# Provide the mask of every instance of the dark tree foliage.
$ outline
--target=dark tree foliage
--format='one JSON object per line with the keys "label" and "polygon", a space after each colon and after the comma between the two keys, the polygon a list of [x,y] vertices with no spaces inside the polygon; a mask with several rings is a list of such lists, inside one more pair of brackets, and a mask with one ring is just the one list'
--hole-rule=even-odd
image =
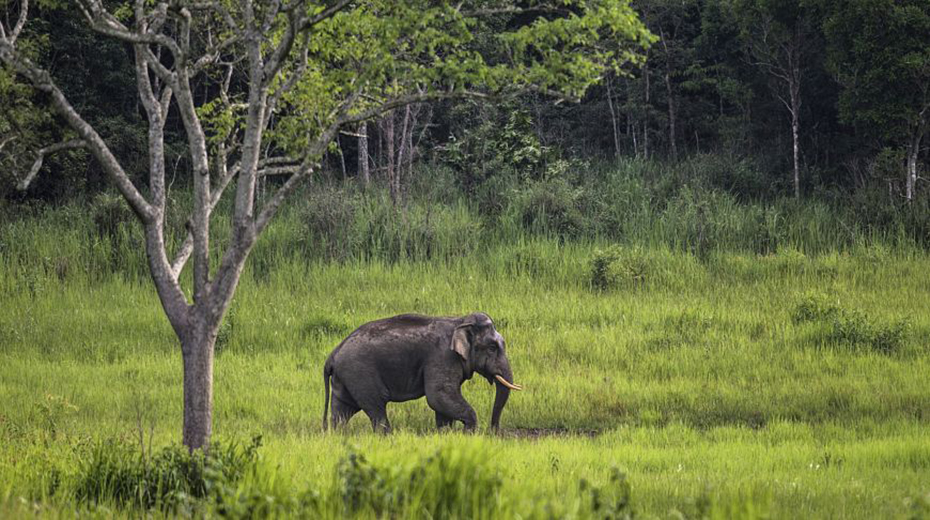
{"label": "dark tree foliage", "polygon": [[[801,196],[890,189],[892,205],[920,196],[926,189],[919,180],[927,167],[930,108],[930,0],[857,0],[839,3],[822,0],[633,0],[634,7],[657,39],[644,62],[611,72],[581,100],[555,103],[545,95],[528,95],[505,102],[445,101],[422,107],[403,134],[404,113],[393,114],[393,124],[369,123],[366,144],[373,180],[386,183],[389,150],[406,150],[406,161],[441,163],[453,167],[458,187],[468,193],[498,188],[504,176],[517,182],[539,179],[549,164],[562,160],[612,160],[621,156],[673,162],[698,154],[718,154],[756,163],[762,191],[737,193],[749,197],[775,197],[793,193],[792,118],[786,109],[789,92],[766,58],[778,59],[796,28],[804,28],[798,111],[799,180]],[[143,113],[134,95],[131,50],[125,44],[98,38],[83,24],[58,9],[44,9],[28,28],[35,54],[62,78],[62,88],[91,122],[106,130],[112,147],[134,177],[145,176]],[[0,150],[0,162],[5,168],[2,197],[20,197],[10,188],[30,165],[29,153],[44,143],[67,139],[44,111],[41,97],[0,80],[0,100],[7,109],[0,115],[0,136],[18,135]],[[39,176],[26,196],[52,199],[83,191],[105,189],[101,169],[80,150],[48,156],[45,164],[54,175]],[[353,175],[358,171],[358,136],[345,132],[326,160],[332,176]],[[485,19],[474,35],[474,48],[492,50],[499,32],[526,22],[517,16],[503,13]],[[177,182],[185,182],[191,173],[183,148],[172,139],[180,124],[173,112],[166,127],[171,170]],[[209,81],[200,88],[205,99],[214,86]],[[394,134],[392,146],[384,138],[388,127]],[[402,183],[420,182],[405,172]],[[59,184],[63,176],[77,182]]]}

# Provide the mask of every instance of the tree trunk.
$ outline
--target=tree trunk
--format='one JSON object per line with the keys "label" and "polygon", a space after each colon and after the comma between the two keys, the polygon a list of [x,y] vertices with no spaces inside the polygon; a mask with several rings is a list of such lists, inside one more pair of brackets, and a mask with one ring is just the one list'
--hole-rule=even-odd
{"label": "tree trunk", "polygon": [[792,128],[793,150],[793,172],[794,194],[796,199],[800,198],[799,164],[799,123],[797,113],[793,111],[792,116]]}
{"label": "tree trunk", "polygon": [[405,165],[409,153],[407,141],[407,137],[408,131],[412,132],[411,123],[411,106],[407,105],[405,108],[399,143],[397,162],[395,170],[395,185],[394,190],[399,198],[401,191],[401,178],[405,169]]}
{"label": "tree trunk", "polygon": [[638,141],[637,143],[638,130],[637,126],[632,120],[632,111],[627,111],[627,134],[631,136],[633,152],[633,156],[638,156]]}
{"label": "tree trunk", "polygon": [[800,145],[799,140],[799,122],[800,100],[800,88],[796,81],[790,86],[791,90],[791,106],[792,128],[793,162],[793,170],[794,194],[796,199],[800,199],[799,152]]}
{"label": "tree trunk", "polygon": [[367,188],[370,182],[368,139],[367,122],[360,122],[358,130],[358,177]]}
{"label": "tree trunk", "polygon": [[341,172],[343,180],[347,179],[347,171],[345,158],[343,150],[341,144],[341,140],[337,135],[336,141],[338,156],[339,154]]}
{"label": "tree trunk", "polygon": [[613,135],[614,153],[615,158],[620,158],[620,144],[619,121],[613,101],[613,83],[611,80],[611,75],[607,74],[606,88],[608,105],[611,117]]}
{"label": "tree trunk", "polygon": [[396,190],[395,178],[396,174],[395,160],[396,156],[395,151],[394,118],[393,110],[386,114],[383,121],[384,125],[384,138],[385,148],[384,153],[386,160],[386,171],[392,203],[396,204],[398,199],[398,194]]}
{"label": "tree trunk", "polygon": [[906,197],[908,202],[912,201],[915,195],[917,176],[917,167],[921,141],[922,141],[922,133],[919,128],[909,143],[907,148]]}
{"label": "tree trunk", "polygon": [[406,145],[406,173],[409,178],[412,174],[412,167],[415,157],[416,147],[413,138],[414,131],[417,125],[422,106],[420,105],[416,105],[412,106],[408,105],[412,111],[410,124],[405,139]]}
{"label": "tree trunk", "polygon": [[184,406],[183,411],[183,444],[191,450],[207,449],[212,432],[213,382],[213,368],[216,327],[209,333],[202,324],[182,341]]}
{"label": "tree trunk", "polygon": [[676,133],[676,116],[674,100],[670,77],[670,73],[667,68],[665,76],[665,83],[667,92],[668,104],[669,130],[669,136],[670,150],[672,159],[677,159],[678,155]]}
{"label": "tree trunk", "polygon": [[648,61],[643,66],[643,70],[645,82],[644,107],[643,128],[643,157],[648,160],[649,156],[649,114],[650,92],[650,78],[649,74]]}

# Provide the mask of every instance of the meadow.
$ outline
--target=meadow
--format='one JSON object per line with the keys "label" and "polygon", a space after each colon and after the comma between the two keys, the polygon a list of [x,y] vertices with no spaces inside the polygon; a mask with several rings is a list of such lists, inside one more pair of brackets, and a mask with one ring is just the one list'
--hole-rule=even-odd
{"label": "meadow", "polygon": [[[219,443],[213,460],[193,460],[176,447],[181,432],[181,362],[179,348],[147,279],[136,232],[107,201],[9,212],[0,228],[0,516],[35,517],[179,515],[438,518],[924,518],[930,516],[930,314],[930,255],[919,246],[857,232],[838,240],[829,212],[807,209],[808,221],[790,220],[790,211],[739,206],[718,198],[702,206],[667,206],[653,221],[643,214],[620,236],[578,232],[574,224],[539,230],[534,220],[505,209],[496,227],[485,224],[465,201],[413,207],[395,219],[383,197],[358,195],[359,206],[347,213],[325,189],[312,214],[300,205],[284,214],[257,246],[216,346],[214,433]],[[479,413],[480,434],[435,433],[432,413],[423,400],[388,406],[394,435],[373,435],[366,417],[357,415],[343,434],[322,432],[322,361],[342,338],[365,321],[404,312],[455,316],[477,310],[489,312],[506,338],[516,380],[527,390],[511,395],[498,436],[486,430],[494,390],[479,379],[464,384],[465,395]]]}

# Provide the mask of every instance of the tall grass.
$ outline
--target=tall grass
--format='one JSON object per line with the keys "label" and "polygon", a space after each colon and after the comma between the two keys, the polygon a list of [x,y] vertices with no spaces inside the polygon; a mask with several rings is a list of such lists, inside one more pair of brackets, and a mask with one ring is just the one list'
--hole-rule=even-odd
{"label": "tall grass", "polygon": [[[913,222],[875,226],[851,209],[823,201],[761,203],[744,192],[764,191],[747,164],[727,165],[704,160],[680,167],[633,161],[517,183],[502,178],[494,191],[460,192],[448,175],[419,178],[396,206],[381,189],[334,183],[309,187],[258,242],[217,341],[214,421],[218,439],[242,439],[262,434],[266,445],[223,479],[208,477],[209,464],[167,447],[180,430],[181,369],[177,343],[148,280],[138,227],[110,195],[86,203],[8,211],[0,227],[0,516],[141,515],[522,518],[725,517],[900,517],[921,512],[930,466],[926,429],[930,417],[928,293],[922,281],[930,263]],[[434,434],[433,417],[423,400],[389,406],[395,436],[372,436],[363,418],[353,420],[346,435],[322,435],[322,362],[339,340],[365,321],[401,312],[451,315],[487,310],[505,337],[516,377],[528,390],[513,395],[504,412],[501,437]],[[462,388],[486,425],[494,392],[474,380]],[[730,168],[723,177],[743,187],[737,196],[699,172],[700,168]],[[217,248],[228,234],[228,208],[220,207],[214,221]],[[184,226],[173,216],[169,238],[176,247]]]}

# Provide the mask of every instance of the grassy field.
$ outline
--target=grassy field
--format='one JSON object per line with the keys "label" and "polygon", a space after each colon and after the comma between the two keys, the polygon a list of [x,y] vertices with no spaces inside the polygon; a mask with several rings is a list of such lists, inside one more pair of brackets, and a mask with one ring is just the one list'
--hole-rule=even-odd
{"label": "grassy field", "polygon": [[[288,251],[296,216],[290,215],[263,240],[249,266],[217,344],[214,432],[249,462],[242,474],[210,492],[214,500],[155,502],[158,514],[259,515],[530,518],[682,518],[918,518],[930,515],[930,276],[930,255],[914,249],[869,243],[809,255],[787,244],[766,255],[715,249],[698,254],[657,244],[613,246],[600,239],[566,240],[517,236],[435,259],[310,261]],[[121,502],[115,480],[95,494],[87,486],[119,464],[148,464],[180,437],[181,363],[178,347],[147,279],[130,231],[89,233],[90,218],[71,206],[0,226],[0,516],[139,516],[138,506]],[[506,338],[516,380],[527,389],[512,396],[502,418],[502,435],[433,432],[433,415],[423,400],[388,407],[395,435],[374,436],[364,415],[354,418],[345,436],[321,432],[323,359],[346,334],[368,320],[403,312],[450,315],[488,311]],[[463,387],[483,426],[488,424],[493,390],[476,379]],[[256,434],[263,437],[256,455],[244,448]]]}

